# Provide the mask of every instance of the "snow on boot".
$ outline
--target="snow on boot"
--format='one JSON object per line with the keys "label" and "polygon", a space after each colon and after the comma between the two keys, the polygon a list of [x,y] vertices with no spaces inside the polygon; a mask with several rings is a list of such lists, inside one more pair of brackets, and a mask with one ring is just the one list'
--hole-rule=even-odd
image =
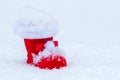
{"label": "snow on boot", "polygon": [[40,68],[43,69],[53,69],[54,68],[59,69],[59,68],[67,66],[67,63],[65,58],[64,53],[60,48],[57,48],[59,47],[54,45],[56,44],[52,41],[48,41],[45,45],[45,48],[42,52],[38,52],[40,53],[36,56],[34,55],[33,61],[34,59],[34,64],[35,66]]}

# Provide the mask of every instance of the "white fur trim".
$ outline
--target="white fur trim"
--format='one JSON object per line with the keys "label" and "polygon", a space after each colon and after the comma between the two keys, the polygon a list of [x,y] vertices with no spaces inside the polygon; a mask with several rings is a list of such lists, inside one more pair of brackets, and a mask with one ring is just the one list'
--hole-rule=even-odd
{"label": "white fur trim", "polygon": [[15,30],[15,32],[19,35],[24,38],[36,39],[37,38],[45,38],[55,36],[58,32],[58,24],[55,18],[51,15],[43,11],[38,10],[34,8],[28,7],[26,8],[25,6],[23,9],[22,7],[22,12],[20,12],[20,15],[18,17],[17,24]]}

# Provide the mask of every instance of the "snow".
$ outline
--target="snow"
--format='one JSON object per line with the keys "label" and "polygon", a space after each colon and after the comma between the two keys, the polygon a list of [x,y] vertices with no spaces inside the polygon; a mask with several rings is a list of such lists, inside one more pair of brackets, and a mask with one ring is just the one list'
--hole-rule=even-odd
{"label": "snow", "polygon": [[[0,80],[69,80],[119,80],[120,78],[120,22],[120,13],[119,9],[120,5],[119,6],[120,1],[118,0],[86,0],[82,1],[78,0],[43,0],[45,1],[39,0],[7,0],[3,0],[5,1],[0,1],[0,22],[1,20],[0,27],[1,25],[0,34],[1,32],[0,37],[1,37],[0,42]],[[50,70],[43,70],[30,65],[25,64],[26,53],[22,38],[18,37],[13,31],[14,23],[16,19],[17,13],[20,6],[27,5],[32,5],[38,7],[51,13],[57,18],[61,26],[60,25],[60,30],[59,34],[54,38],[59,41],[60,48],[61,48],[65,51],[67,60],[68,62],[68,66],[64,68],[57,70],[56,69]]]}
{"label": "snow", "polygon": [[[39,62],[41,58],[42,59],[48,57],[49,57],[51,56],[53,60],[55,56],[63,56],[65,59],[65,54],[63,50],[58,47],[55,47],[51,49],[44,49],[41,53],[40,51],[38,55],[34,55],[33,53],[33,61],[35,64]],[[59,59],[58,58],[58,60],[59,60]]]}
{"label": "snow", "polygon": [[55,56],[63,56],[65,59],[65,52],[60,48],[58,47],[60,46],[54,46],[54,42],[52,41],[47,41],[46,45],[45,43],[45,48],[42,52],[40,51],[38,55],[35,55],[33,54],[34,57],[33,58],[34,63],[38,63],[40,60],[40,59],[52,56],[52,58],[53,60]]}
{"label": "snow", "polygon": [[18,16],[18,19],[16,21],[16,26],[15,30],[16,34],[17,34],[22,37],[25,38],[35,39],[38,38],[47,38],[53,36],[55,36],[58,32],[58,28],[59,26],[56,19],[55,20],[54,16],[50,15],[50,13],[48,13],[42,10],[35,8],[37,7],[27,6],[22,6],[24,7],[20,8]]}

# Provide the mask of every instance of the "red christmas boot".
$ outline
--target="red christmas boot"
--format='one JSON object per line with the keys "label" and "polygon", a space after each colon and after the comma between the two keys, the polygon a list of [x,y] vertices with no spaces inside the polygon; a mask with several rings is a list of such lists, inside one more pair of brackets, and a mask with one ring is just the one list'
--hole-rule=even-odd
{"label": "red christmas boot", "polygon": [[32,64],[40,68],[44,69],[48,68],[49,69],[57,68],[57,69],[62,67],[67,66],[67,63],[64,55],[62,51],[58,46],[58,42],[57,41],[53,41],[53,36],[56,36],[59,31],[59,26],[56,19],[48,13],[42,10],[36,9],[38,8],[26,7],[22,7],[19,12],[20,12],[20,14],[17,20],[15,31],[16,33],[24,39],[25,46],[28,54],[27,55],[27,61],[25,61],[29,64]]}

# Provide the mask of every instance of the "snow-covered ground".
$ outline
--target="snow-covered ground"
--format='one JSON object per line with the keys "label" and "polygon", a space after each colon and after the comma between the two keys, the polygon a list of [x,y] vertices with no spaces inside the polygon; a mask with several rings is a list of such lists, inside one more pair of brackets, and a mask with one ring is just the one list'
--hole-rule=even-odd
{"label": "snow-covered ground", "polygon": [[[120,1],[118,0],[0,0],[0,80],[120,80],[120,10],[119,12],[120,4],[119,6]],[[25,63],[26,53],[23,42],[23,39],[14,34],[13,30],[18,8],[24,5],[32,5],[39,8],[47,11],[53,14],[58,20],[60,24],[61,25],[59,34],[55,37],[58,41],[59,39],[60,46],[66,53],[67,60],[68,62],[68,67],[57,70],[56,69],[52,70],[42,70],[37,68],[33,66],[28,65]]]}

